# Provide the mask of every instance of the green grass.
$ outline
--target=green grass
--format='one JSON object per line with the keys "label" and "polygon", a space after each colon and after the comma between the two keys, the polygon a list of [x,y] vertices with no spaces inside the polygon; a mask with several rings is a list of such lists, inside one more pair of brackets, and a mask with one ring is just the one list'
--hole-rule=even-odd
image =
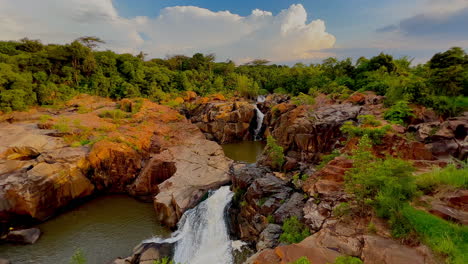
{"label": "green grass", "polygon": [[451,164],[444,168],[436,168],[432,171],[427,173],[416,176],[416,183],[418,187],[422,190],[427,193],[431,192],[437,188],[438,186],[445,185],[451,186],[457,188],[461,188],[468,189],[468,166],[465,165],[462,169],[457,169],[455,165]]}
{"label": "green grass", "polygon": [[98,117],[105,118],[110,118],[114,120],[117,120],[127,118],[129,117],[129,114],[119,109],[114,109],[116,110],[108,110],[104,111],[98,115],[100,116]]}
{"label": "green grass", "polygon": [[421,238],[423,242],[429,246],[435,252],[443,255],[447,257],[447,263],[452,264],[464,264],[468,263],[468,226],[460,226],[449,222],[423,211],[418,210],[408,205],[402,209],[402,214],[408,221],[408,222]]}

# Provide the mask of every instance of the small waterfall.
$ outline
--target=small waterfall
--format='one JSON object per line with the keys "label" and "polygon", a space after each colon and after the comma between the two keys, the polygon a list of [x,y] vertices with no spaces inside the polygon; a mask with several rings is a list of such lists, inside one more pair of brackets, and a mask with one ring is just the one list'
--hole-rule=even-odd
{"label": "small waterfall", "polygon": [[256,141],[260,139],[259,134],[261,131],[262,126],[264,117],[264,115],[260,110],[257,105],[257,104],[258,103],[261,103],[265,101],[265,96],[260,95],[260,96],[257,97],[257,102],[255,104],[256,118],[257,116],[256,122],[257,126],[254,130],[254,138],[253,136],[254,141]]}
{"label": "small waterfall", "polygon": [[229,264],[233,264],[232,248],[224,218],[225,209],[232,199],[233,193],[229,190],[229,186],[224,186],[214,192],[211,196],[196,207],[185,212],[178,224],[178,231],[174,232],[171,237],[166,239],[154,238],[145,241],[142,243],[176,243],[174,254],[174,263],[193,264],[221,263]]}

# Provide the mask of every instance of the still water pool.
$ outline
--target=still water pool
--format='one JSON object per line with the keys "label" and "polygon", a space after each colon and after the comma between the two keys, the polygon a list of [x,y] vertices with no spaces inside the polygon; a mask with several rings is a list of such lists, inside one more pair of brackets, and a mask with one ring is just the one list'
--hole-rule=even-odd
{"label": "still water pool", "polygon": [[258,159],[262,152],[265,146],[265,142],[259,141],[244,141],[240,142],[227,144],[222,145],[225,155],[233,160],[238,161],[242,161],[250,163],[255,163]]}
{"label": "still water pool", "polygon": [[82,205],[68,211],[38,226],[43,233],[39,240],[33,245],[20,245],[0,244],[0,258],[7,258],[14,264],[68,264],[75,251],[79,249],[83,252],[87,260],[87,264],[105,264],[120,256],[125,257],[129,256],[134,248],[143,240],[156,235],[164,237],[170,235],[170,230],[163,227],[156,220],[155,212],[151,203],[143,203],[125,195],[110,195],[96,198]]}

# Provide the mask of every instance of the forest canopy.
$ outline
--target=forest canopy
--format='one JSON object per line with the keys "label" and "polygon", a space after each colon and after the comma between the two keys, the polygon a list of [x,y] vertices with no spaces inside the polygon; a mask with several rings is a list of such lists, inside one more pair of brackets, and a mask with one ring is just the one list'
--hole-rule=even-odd
{"label": "forest canopy", "polygon": [[53,105],[64,101],[79,93],[84,93],[118,99],[128,97],[143,97],[158,102],[166,101],[171,97],[186,91],[194,91],[200,95],[208,95],[213,93],[236,94],[252,97],[258,94],[283,93],[294,95],[324,93],[336,98],[345,98],[355,91],[373,91],[380,95],[385,95],[387,107],[402,101],[420,104],[432,108],[440,113],[448,116],[457,114],[468,106],[468,55],[463,49],[456,47],[434,55],[427,63],[413,66],[410,59],[406,57],[396,59],[389,55],[382,53],[369,59],[361,57],[354,63],[350,58],[342,60],[327,58],[322,63],[306,65],[299,63],[293,66],[271,64],[266,60],[256,60],[243,65],[235,65],[233,61],[216,62],[213,54],[208,55],[197,53],[192,56],[176,55],[161,59],[147,59],[143,52],[135,56],[130,54],[118,54],[112,51],[100,51],[95,49],[103,41],[95,37],[82,37],[67,45],[43,44],[38,40],[23,39],[19,41],[0,41],[0,111],[26,110],[29,106],[42,105]]}

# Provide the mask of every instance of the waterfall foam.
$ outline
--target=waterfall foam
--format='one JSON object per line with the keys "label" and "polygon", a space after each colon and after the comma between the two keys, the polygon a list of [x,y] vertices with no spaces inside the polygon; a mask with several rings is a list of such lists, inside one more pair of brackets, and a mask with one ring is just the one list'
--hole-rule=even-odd
{"label": "waterfall foam", "polygon": [[260,103],[264,102],[266,97],[261,95],[257,97],[257,102],[255,105],[256,117],[256,123],[257,125],[255,129],[254,130],[254,141],[258,140],[260,139],[259,134],[261,131],[262,126],[264,117],[264,115],[260,110],[257,105],[257,103]]}
{"label": "waterfall foam", "polygon": [[233,193],[229,190],[229,186],[225,186],[212,193],[210,197],[201,203],[196,207],[185,212],[178,224],[178,231],[174,232],[171,237],[166,239],[154,238],[143,241],[143,243],[175,243],[174,259],[174,263],[195,264],[220,263],[233,264],[232,247],[229,237],[226,224],[224,219],[226,206],[230,203]]}

